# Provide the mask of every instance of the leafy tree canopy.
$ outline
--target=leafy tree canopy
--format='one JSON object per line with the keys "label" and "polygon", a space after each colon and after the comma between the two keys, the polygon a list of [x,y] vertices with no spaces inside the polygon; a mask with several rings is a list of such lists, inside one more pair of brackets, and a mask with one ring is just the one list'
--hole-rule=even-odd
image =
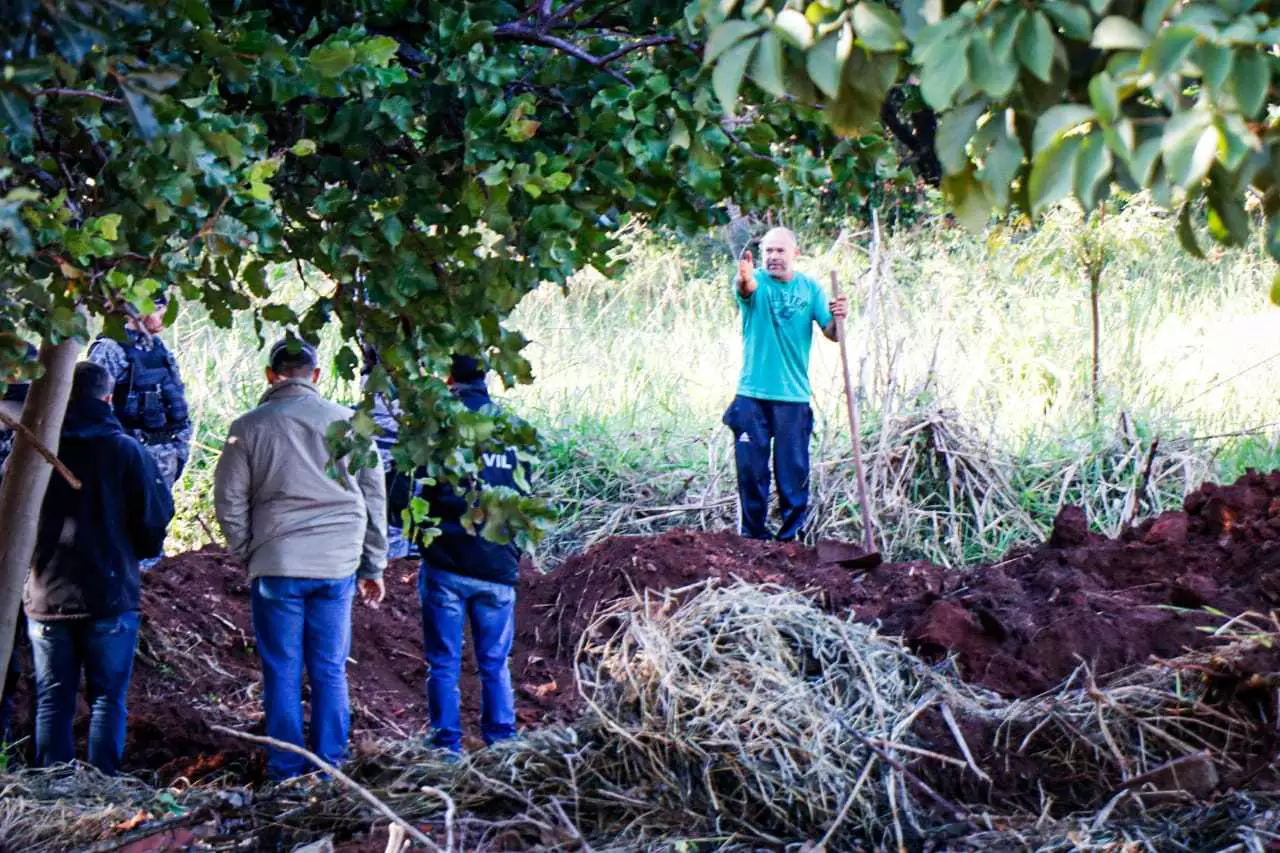
{"label": "leafy tree canopy", "polygon": [[[901,82],[910,81],[940,118],[935,142],[945,197],[960,219],[975,228],[1012,207],[1035,214],[1071,195],[1089,212],[1104,202],[1113,183],[1130,190],[1148,189],[1159,203],[1181,211],[1177,231],[1189,252],[1202,253],[1192,210],[1204,200],[1209,236],[1227,246],[1244,245],[1251,234],[1250,198],[1260,201],[1266,249],[1276,261],[1280,254],[1280,3],[1249,0],[901,0],[887,5],[869,0],[745,0],[704,0],[697,7],[716,93],[727,112],[739,110],[742,98],[791,96],[821,107],[830,126],[843,133],[856,133],[877,123],[886,97]],[[1280,303],[1280,275],[1272,296]]]}
{"label": "leafy tree canopy", "polygon": [[[531,429],[461,410],[442,383],[450,352],[484,352],[507,384],[530,380],[523,339],[502,324],[522,296],[544,281],[563,283],[585,265],[613,275],[620,228],[633,218],[688,232],[716,222],[725,199],[756,209],[834,179],[856,186],[887,146],[881,139],[841,141],[799,104],[773,104],[727,122],[706,86],[682,2],[544,1],[523,9],[504,2],[449,3],[378,0],[321,3],[82,0],[0,0],[0,281],[0,376],[19,374],[26,349],[19,335],[83,339],[95,314],[118,336],[128,312],[149,312],[161,288],[202,303],[220,324],[242,311],[313,340],[327,324],[337,324],[345,341],[336,368],[353,377],[362,344],[381,356],[369,380],[370,391],[397,390],[405,412],[399,463],[451,480],[475,468],[475,448],[493,440],[533,445]],[[314,302],[299,316],[272,298],[271,269],[292,263],[314,290]],[[535,502],[491,494],[488,521],[537,515]],[[333,437],[340,451],[375,429],[362,414]]]}
{"label": "leafy tree canopy", "polygon": [[[1269,250],[1280,258],[1280,150],[1275,110],[1277,5],[1225,0],[1219,3],[905,0],[895,8],[867,1],[533,0],[522,6],[504,2],[229,0],[0,0],[0,319],[0,372],[13,376],[25,354],[19,335],[85,338],[91,314],[119,335],[125,311],[147,311],[162,287],[203,305],[222,324],[241,311],[313,339],[332,323],[346,342],[336,367],[354,376],[361,344],[380,353],[369,390],[396,389],[406,412],[399,462],[451,480],[475,468],[474,448],[496,440],[532,445],[528,427],[460,411],[441,382],[451,351],[484,352],[507,384],[531,379],[522,338],[502,325],[521,297],[545,280],[562,284],[585,265],[616,275],[619,229],[632,219],[689,232],[723,219],[723,200],[758,209],[822,186],[856,200],[874,181],[888,151],[884,124],[923,175],[935,171],[958,215],[973,225],[1012,205],[1034,213],[1072,193],[1089,209],[1103,200],[1113,179],[1183,209],[1180,232],[1197,251],[1191,204],[1206,197],[1212,237],[1232,245],[1249,239],[1248,193],[1261,197]],[[271,269],[296,263],[315,299],[300,315],[272,298]],[[537,516],[536,504],[494,494],[489,520]],[[341,450],[375,429],[363,414],[333,437]]]}

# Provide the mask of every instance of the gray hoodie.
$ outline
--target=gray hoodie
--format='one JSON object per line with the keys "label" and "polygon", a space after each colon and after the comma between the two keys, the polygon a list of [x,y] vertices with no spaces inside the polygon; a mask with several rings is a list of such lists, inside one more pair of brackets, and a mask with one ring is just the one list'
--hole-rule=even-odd
{"label": "gray hoodie", "polygon": [[274,576],[341,580],[356,571],[361,578],[380,578],[386,564],[385,485],[382,469],[363,469],[352,476],[340,462],[341,477],[335,479],[326,471],[332,460],[325,433],[334,422],[350,419],[352,411],[323,398],[314,385],[304,379],[289,379],[274,386],[263,395],[259,406],[234,421],[216,469],[214,492],[216,513],[233,555],[248,564],[251,577]]}

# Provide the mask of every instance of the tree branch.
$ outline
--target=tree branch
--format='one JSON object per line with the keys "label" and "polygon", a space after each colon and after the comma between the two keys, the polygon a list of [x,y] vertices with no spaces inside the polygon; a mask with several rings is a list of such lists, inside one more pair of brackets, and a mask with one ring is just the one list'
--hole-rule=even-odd
{"label": "tree branch", "polygon": [[58,458],[52,451],[43,444],[38,436],[29,428],[19,421],[0,411],[0,422],[9,429],[20,433],[25,436],[31,445],[66,481],[74,490],[80,490],[83,486],[78,479]]}
{"label": "tree branch", "polygon": [[30,94],[37,96],[83,98],[99,101],[103,103],[115,106],[124,106],[124,100],[98,92],[65,88],[50,88],[35,90]]}
{"label": "tree branch", "polygon": [[[562,23],[556,26],[569,26],[568,19],[580,8],[585,4],[586,0],[572,0],[556,13],[554,17]],[[608,11],[623,4],[619,2],[610,7]]]}
{"label": "tree branch", "polygon": [[518,24],[502,24],[494,30],[495,40],[512,41],[528,44],[549,47],[579,59],[595,68],[604,72],[630,87],[635,87],[624,75],[612,68],[608,68],[601,58],[591,54],[569,41],[542,31]]}
{"label": "tree branch", "polygon": [[675,36],[653,36],[627,45],[601,57],[599,62],[606,64],[614,61],[634,51],[644,48],[680,42]]}
{"label": "tree branch", "polygon": [[[209,730],[259,744],[291,752],[301,756],[346,786],[393,823],[401,827],[419,844],[431,851],[440,851],[439,847],[420,830],[393,811],[385,803],[340,770],[304,748],[269,737],[257,736],[219,725],[210,725]],[[455,804],[449,796],[437,788],[422,787],[421,792],[433,794],[445,802],[446,810],[445,818],[447,834],[446,851],[452,851],[454,846],[454,824]]]}

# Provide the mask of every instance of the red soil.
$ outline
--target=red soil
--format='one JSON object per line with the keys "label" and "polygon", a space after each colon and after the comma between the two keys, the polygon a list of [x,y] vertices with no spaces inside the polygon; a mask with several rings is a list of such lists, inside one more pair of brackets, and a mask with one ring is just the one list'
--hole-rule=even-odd
{"label": "red soil", "polygon": [[[798,545],[746,541],[727,533],[673,532],[658,536],[612,538],[544,576],[528,569],[520,590],[517,637],[512,662],[519,717],[525,727],[573,717],[579,708],[571,664],[579,638],[600,608],[636,590],[678,588],[710,578],[774,583],[813,591],[823,608],[879,622],[885,632],[903,634],[921,655],[932,660],[952,653],[963,678],[1006,695],[1026,696],[1049,688],[1086,661],[1101,675],[1212,642],[1199,627],[1223,621],[1199,608],[1206,606],[1231,614],[1280,606],[1280,474],[1250,474],[1231,486],[1207,485],[1186,500],[1185,511],[1165,513],[1111,540],[1089,533],[1082,511],[1069,507],[1060,514],[1049,544],[1015,551],[994,565],[957,571],[924,563],[886,564],[866,573],[818,564],[815,552]],[[162,779],[229,771],[253,779],[260,770],[252,749],[208,731],[209,721],[260,730],[260,707],[246,573],[224,555],[207,550],[167,560],[144,578],[144,637],[130,698],[129,767],[159,771]],[[417,735],[425,723],[420,619],[414,563],[400,560],[387,572],[388,598],[379,610],[355,606],[351,674],[354,740]],[[464,711],[472,722],[478,717],[478,688],[472,675],[465,676]]]}

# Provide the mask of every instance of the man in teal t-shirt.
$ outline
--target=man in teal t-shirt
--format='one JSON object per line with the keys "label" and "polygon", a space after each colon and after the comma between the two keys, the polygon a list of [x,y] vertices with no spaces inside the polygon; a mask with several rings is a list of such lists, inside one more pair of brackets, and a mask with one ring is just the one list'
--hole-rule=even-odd
{"label": "man in teal t-shirt", "polygon": [[722,419],[734,434],[742,536],[758,539],[774,538],[767,527],[771,453],[782,519],[776,538],[781,541],[795,540],[806,518],[809,488],[809,447],[813,426],[808,372],[813,323],[817,324],[828,338],[836,341],[838,327],[848,315],[844,296],[831,300],[815,280],[793,269],[798,247],[793,233],[778,227],[767,233],[761,242],[766,268],[756,271],[749,251],[741,259],[734,287],[743,329],[743,365],[737,395]]}

